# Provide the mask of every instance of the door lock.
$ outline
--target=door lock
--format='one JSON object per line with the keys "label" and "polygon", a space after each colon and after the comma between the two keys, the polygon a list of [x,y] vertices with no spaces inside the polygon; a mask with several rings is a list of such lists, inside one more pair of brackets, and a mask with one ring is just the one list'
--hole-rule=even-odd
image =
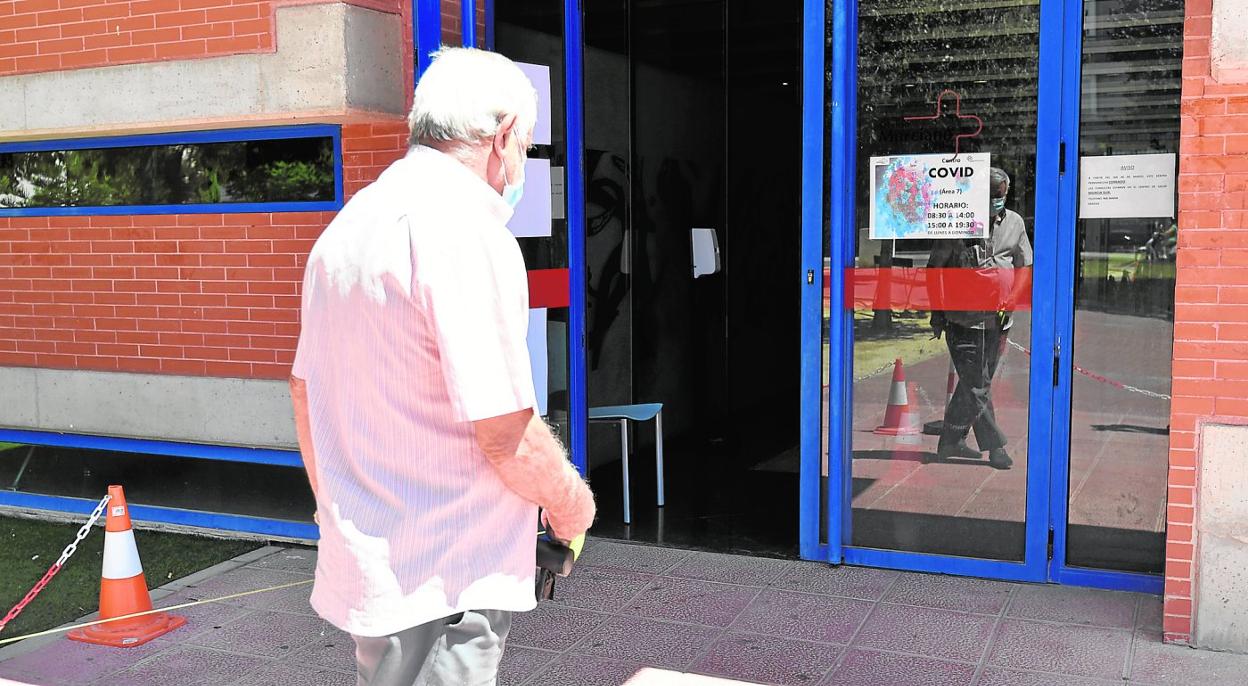
{"label": "door lock", "polygon": [[807,271],[806,280],[808,285],[814,285],[814,270],[812,269]]}

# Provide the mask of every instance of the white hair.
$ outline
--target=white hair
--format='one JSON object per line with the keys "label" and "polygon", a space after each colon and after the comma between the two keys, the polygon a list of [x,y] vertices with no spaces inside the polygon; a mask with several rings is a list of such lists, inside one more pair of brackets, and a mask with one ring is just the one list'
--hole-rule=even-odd
{"label": "white hair", "polygon": [[415,89],[413,107],[409,116],[410,140],[412,144],[428,144],[434,142],[450,142],[475,145],[496,135],[502,119],[509,115],[516,115],[515,131],[527,137],[535,125],[537,114],[537,94],[531,82],[513,61],[499,54],[472,48],[443,48],[432,55],[432,62],[420,79]]}

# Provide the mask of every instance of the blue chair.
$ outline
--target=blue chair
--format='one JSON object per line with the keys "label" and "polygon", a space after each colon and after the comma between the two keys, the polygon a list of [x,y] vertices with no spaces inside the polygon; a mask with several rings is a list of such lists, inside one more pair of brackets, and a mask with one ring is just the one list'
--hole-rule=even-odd
{"label": "blue chair", "polygon": [[623,502],[624,524],[631,524],[629,445],[628,422],[641,422],[653,419],[655,423],[656,449],[657,507],[664,507],[664,485],[662,407],[661,403],[592,407],[588,411],[588,421],[593,422],[619,422],[621,434],[621,448],[623,483]]}

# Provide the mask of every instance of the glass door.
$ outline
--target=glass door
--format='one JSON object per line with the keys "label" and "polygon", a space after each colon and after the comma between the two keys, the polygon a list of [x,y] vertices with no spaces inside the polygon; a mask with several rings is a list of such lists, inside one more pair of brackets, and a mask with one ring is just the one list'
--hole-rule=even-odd
{"label": "glass door", "polygon": [[1047,574],[1049,446],[1054,338],[1052,301],[1056,260],[1061,31],[1061,4],[1032,0],[993,4],[952,0],[834,0],[826,5],[827,74],[822,234],[825,251],[823,308],[824,414],[827,419],[819,474],[834,486],[822,506],[817,551],[850,563],[1040,581]]}
{"label": "glass door", "polygon": [[1064,361],[1058,402],[1064,422],[1055,422],[1053,490],[1055,541],[1051,576],[1056,580],[1160,592],[1164,568],[1172,345],[1174,328],[1177,183],[1184,4],[1182,0],[1084,0],[1072,7],[1069,25],[1082,42],[1068,59],[1072,100],[1078,103],[1079,119],[1070,130],[1072,168],[1063,190],[1067,212],[1059,282],[1074,285],[1060,291],[1059,318],[1072,354]]}
{"label": "glass door", "polygon": [[[1021,0],[1005,3],[910,0],[812,0],[807,3],[806,73],[805,112],[804,266],[806,273],[804,343],[822,343],[822,383],[803,385],[804,408],[818,407],[822,425],[803,434],[803,556],[836,562],[1144,591],[1159,591],[1164,555],[1171,340],[1173,336],[1176,179],[1183,12],[1182,0]],[[824,27],[815,37],[810,16]]]}

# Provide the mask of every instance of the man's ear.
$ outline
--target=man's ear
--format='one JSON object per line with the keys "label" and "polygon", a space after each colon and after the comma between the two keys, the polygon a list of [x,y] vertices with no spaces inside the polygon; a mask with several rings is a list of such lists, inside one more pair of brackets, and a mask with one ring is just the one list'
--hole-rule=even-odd
{"label": "man's ear", "polygon": [[517,118],[516,114],[506,114],[500,121],[498,129],[494,137],[493,146],[495,153],[502,159],[509,140],[509,136],[515,136],[515,126]]}

